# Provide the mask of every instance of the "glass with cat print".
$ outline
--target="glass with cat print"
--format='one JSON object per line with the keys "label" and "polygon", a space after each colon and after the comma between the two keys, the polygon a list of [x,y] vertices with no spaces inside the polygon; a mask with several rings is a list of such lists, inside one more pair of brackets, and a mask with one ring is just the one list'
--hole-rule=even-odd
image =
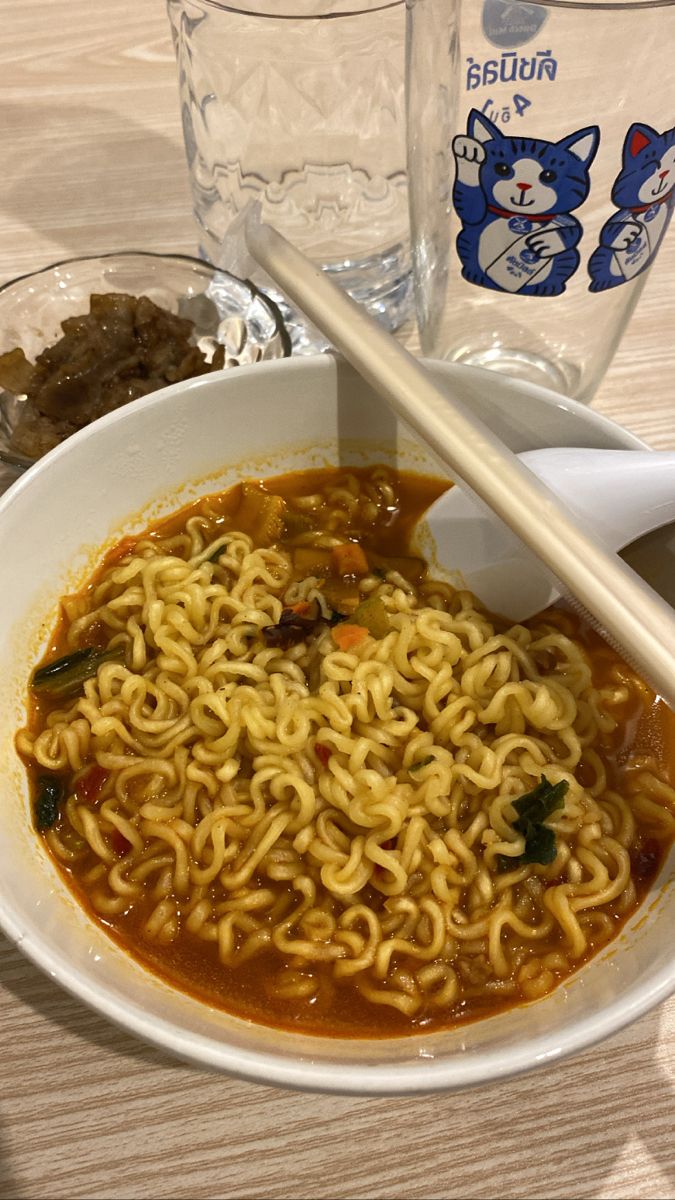
{"label": "glass with cat print", "polygon": [[675,203],[675,1],[649,0],[578,2],[574,0],[408,0],[408,165],[416,299],[422,351],[426,355],[485,367],[548,386],[583,401],[590,402],[615,351],[667,231]]}

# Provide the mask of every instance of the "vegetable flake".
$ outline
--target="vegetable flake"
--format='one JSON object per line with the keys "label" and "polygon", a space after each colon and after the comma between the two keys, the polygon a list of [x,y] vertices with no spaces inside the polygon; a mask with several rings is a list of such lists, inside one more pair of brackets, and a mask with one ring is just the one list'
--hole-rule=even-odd
{"label": "vegetable flake", "polygon": [[513,824],[513,830],[525,837],[525,848],[521,855],[514,857],[499,855],[499,866],[501,870],[507,870],[533,863],[547,865],[554,861],[557,851],[554,831],[545,825],[545,821],[556,811],[564,806],[564,799],[569,787],[568,782],[563,780],[555,784],[550,783],[543,775],[539,784],[533,789],[513,802],[513,806],[518,815]]}

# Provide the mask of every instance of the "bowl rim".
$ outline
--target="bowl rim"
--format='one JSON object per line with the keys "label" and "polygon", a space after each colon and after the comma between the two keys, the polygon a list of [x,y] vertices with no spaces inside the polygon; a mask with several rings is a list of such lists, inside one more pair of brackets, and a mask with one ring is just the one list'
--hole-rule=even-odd
{"label": "bowl rim", "polygon": [[[644,983],[641,979],[628,985],[622,995],[583,1017],[567,1030],[526,1038],[515,1047],[471,1051],[470,1056],[458,1052],[438,1059],[422,1056],[411,1062],[374,1065],[325,1061],[236,1046],[231,1042],[188,1030],[164,1018],[150,1014],[134,1001],[115,997],[104,986],[53,951],[47,935],[21,930],[10,899],[0,891],[0,928],[27,958],[68,992],[119,1027],[162,1050],[198,1066],[218,1070],[253,1083],[309,1091],[351,1095],[391,1096],[451,1091],[500,1081],[560,1060],[600,1042],[640,1017],[675,991],[675,956]],[[29,485],[36,472],[50,469],[51,463],[69,452],[69,447],[91,436],[92,430],[127,419],[134,406],[163,406],[176,394],[199,385],[201,379],[213,383],[233,378],[227,370],[158,390],[93,422],[45,455],[0,498],[0,516]],[[582,404],[535,385],[519,385],[543,399],[548,406],[561,406],[583,415],[587,426],[603,429],[626,448],[645,446],[638,437],[612,420]],[[330,370],[330,361],[341,363],[339,354],[294,357],[239,368],[239,372],[261,372]],[[426,366],[444,368],[449,379],[459,371],[495,383],[492,371],[424,360]],[[406,1044],[406,1037],[382,1040]]]}
{"label": "bowl rim", "polygon": [[[66,963],[51,951],[47,940],[22,934],[0,895],[0,926],[7,937],[30,961],[78,1001],[144,1042],[196,1066],[217,1070],[251,1083],[319,1093],[343,1095],[398,1096],[450,1092],[500,1082],[561,1061],[596,1045],[624,1029],[675,992],[675,973],[672,962],[661,969],[647,987],[636,983],[623,996],[577,1022],[567,1033],[554,1035],[555,1045],[550,1033],[524,1039],[516,1048],[475,1051],[468,1057],[460,1052],[438,1059],[420,1054],[413,1063],[369,1064],[322,1062],[245,1048],[182,1028],[156,1015],[149,1015],[136,1002],[115,1000],[106,989]],[[404,1042],[405,1038],[381,1040]]]}
{"label": "bowl rim", "polygon": [[249,279],[242,279],[226,269],[218,267],[199,256],[181,252],[148,250],[133,248],[124,248],[117,250],[72,256],[54,261],[34,270],[20,274],[0,284],[0,294],[17,284],[50,272],[59,268],[76,264],[125,257],[133,257],[184,262],[200,268],[206,273],[211,275],[220,274],[230,277],[245,285],[272,310],[274,316],[279,319],[285,330],[285,325],[279,308],[275,301]]}
{"label": "bowl rim", "polygon": [[57,260],[37,269],[14,277],[0,284],[0,296],[12,287],[20,283],[46,275],[59,268],[83,263],[131,257],[183,263],[198,267],[206,274],[226,276],[247,287],[253,297],[259,300],[269,311],[275,322],[275,334],[280,337],[284,352],[283,357],[290,357],[292,352],[291,340],[281,309],[275,300],[248,278],[244,279],[197,256],[181,252],[146,250],[131,248],[74,256]]}

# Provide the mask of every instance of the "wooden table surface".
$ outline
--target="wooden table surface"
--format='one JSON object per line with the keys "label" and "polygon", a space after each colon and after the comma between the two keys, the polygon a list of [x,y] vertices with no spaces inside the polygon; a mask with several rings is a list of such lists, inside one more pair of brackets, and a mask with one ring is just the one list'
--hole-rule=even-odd
{"label": "wooden table surface", "polygon": [[[0,936],[0,1198],[261,1198],[675,1197],[674,1089],[675,999],[605,1044],[551,1070],[460,1095],[401,1099],[341,1098],[296,1094],[244,1084],[176,1062],[116,1029],[54,986]],[[0,199],[0,282],[68,256],[127,248],[195,251],[178,108],[175,70],[163,0],[0,0],[0,85],[3,106]],[[675,233],[671,231],[628,332],[594,404],[597,409],[624,423],[655,447],[675,447]]]}

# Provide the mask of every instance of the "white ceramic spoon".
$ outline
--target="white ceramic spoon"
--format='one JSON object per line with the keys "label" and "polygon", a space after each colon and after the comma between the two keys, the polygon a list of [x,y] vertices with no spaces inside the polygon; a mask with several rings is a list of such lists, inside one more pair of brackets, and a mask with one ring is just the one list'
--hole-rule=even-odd
{"label": "white ceramic spoon", "polygon": [[[561,595],[560,582],[495,513],[465,486],[453,486],[431,506],[415,532],[414,547],[430,561],[434,573],[474,591],[486,607],[516,621],[524,620],[545,608]],[[594,535],[607,550],[618,551],[642,535],[675,520],[675,452],[556,448],[530,451],[518,455],[519,460],[564,501],[574,515],[578,524]]]}

